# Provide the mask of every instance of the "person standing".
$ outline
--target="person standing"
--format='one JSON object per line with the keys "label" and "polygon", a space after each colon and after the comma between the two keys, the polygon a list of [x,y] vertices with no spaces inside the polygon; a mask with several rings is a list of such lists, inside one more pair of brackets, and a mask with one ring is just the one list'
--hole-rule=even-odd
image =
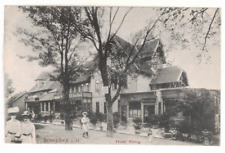
{"label": "person standing", "polygon": [[31,115],[28,111],[24,111],[23,115],[22,113],[23,120],[21,128],[21,133],[22,143],[34,143],[32,144],[36,143],[36,137],[35,128],[34,124],[30,121]]}
{"label": "person standing", "polygon": [[5,135],[5,142],[8,143],[18,143],[22,141],[20,141],[21,133],[21,123],[20,121],[16,119],[17,113],[19,112],[19,108],[17,107],[13,107],[8,109],[8,113],[10,117],[10,120],[6,122]]}
{"label": "person standing", "polygon": [[89,119],[87,116],[87,112],[83,112],[82,114],[83,116],[81,120],[82,127],[83,131],[83,137],[88,137],[89,125],[88,127]]}

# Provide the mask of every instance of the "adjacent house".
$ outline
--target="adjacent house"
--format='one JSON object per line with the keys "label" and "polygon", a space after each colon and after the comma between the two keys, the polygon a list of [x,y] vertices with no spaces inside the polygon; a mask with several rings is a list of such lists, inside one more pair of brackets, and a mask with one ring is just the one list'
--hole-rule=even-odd
{"label": "adjacent house", "polygon": [[26,110],[24,102],[26,97],[28,96],[28,93],[25,91],[17,93],[10,98],[9,97],[8,104],[8,108],[11,107],[18,107],[19,109],[18,117],[20,118],[20,115]]}
{"label": "adjacent house", "polygon": [[48,72],[43,72],[37,77],[35,81],[36,83],[34,87],[29,91],[28,96],[24,99],[26,110],[32,111],[36,114],[44,116],[49,115],[50,115],[51,112],[58,113],[60,112],[60,104],[54,100],[54,96],[62,91],[61,86],[59,82],[50,80],[50,77]]}

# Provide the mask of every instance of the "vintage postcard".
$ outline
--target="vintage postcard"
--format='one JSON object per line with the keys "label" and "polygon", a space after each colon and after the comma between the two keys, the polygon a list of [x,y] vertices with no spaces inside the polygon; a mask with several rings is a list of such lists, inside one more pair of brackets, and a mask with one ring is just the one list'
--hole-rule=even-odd
{"label": "vintage postcard", "polygon": [[104,144],[127,145],[169,145],[202,146],[220,146],[220,102],[221,88],[220,84],[221,66],[221,9],[204,7],[131,7],[69,6],[20,5],[16,6],[5,6],[4,19],[4,59],[5,107],[5,129],[4,137],[5,143],[38,144]]}

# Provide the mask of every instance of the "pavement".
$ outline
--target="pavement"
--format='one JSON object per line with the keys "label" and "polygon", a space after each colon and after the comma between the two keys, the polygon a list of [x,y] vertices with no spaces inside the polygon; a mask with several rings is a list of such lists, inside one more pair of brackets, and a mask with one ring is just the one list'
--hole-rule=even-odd
{"label": "pavement", "polygon": [[74,127],[72,131],[66,131],[64,126],[60,126],[52,124],[40,124],[44,127],[36,129],[37,141],[38,144],[106,144],[127,145],[187,145],[198,146],[202,144],[197,144],[189,142],[184,142],[170,139],[160,138],[147,137],[147,136],[134,135],[118,133],[114,133],[112,137],[107,137],[105,131],[90,130],[89,133],[89,137],[87,138],[83,138],[82,135],[82,130],[83,129]]}

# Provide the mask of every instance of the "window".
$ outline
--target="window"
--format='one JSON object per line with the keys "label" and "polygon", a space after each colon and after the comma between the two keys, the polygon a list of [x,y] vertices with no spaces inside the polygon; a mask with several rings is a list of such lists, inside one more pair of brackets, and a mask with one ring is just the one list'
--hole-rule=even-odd
{"label": "window", "polygon": [[99,91],[100,87],[99,81],[96,81],[95,86],[95,90],[98,91]]}
{"label": "window", "polygon": [[82,106],[82,110],[85,111],[90,112],[91,110],[91,103],[83,103]]}
{"label": "window", "polygon": [[177,115],[177,117],[183,117],[183,112],[178,112]]}
{"label": "window", "polygon": [[44,103],[41,103],[42,107],[41,105],[42,110],[40,111],[44,111]]}
{"label": "window", "polygon": [[118,100],[118,112],[120,112],[120,100]]}
{"label": "window", "polygon": [[128,76],[126,74],[123,78],[122,87],[126,89],[128,88]]}
{"label": "window", "polygon": [[92,102],[91,98],[84,98],[82,102],[83,103],[79,105],[82,105],[82,110],[85,111],[90,112],[92,109]]}
{"label": "window", "polygon": [[139,102],[130,102],[129,105],[129,116],[134,118],[139,117],[141,117],[141,103]]}
{"label": "window", "polygon": [[79,92],[77,91],[79,90],[77,84],[75,87],[75,92]]}
{"label": "window", "polygon": [[121,109],[122,118],[121,116],[122,121],[126,121],[127,119],[127,106],[122,106]]}
{"label": "window", "polygon": [[89,92],[90,88],[89,83],[86,83],[86,91]]}
{"label": "window", "polygon": [[112,90],[113,90],[117,89],[117,83],[113,82],[115,83],[112,83]]}
{"label": "window", "polygon": [[[128,76],[126,75],[125,74],[122,78],[121,87],[127,89],[128,87]],[[115,77],[112,81],[112,88],[113,90],[118,88],[119,81],[117,77]]]}
{"label": "window", "polygon": [[158,112],[159,110],[158,114],[159,114],[163,113],[161,111],[161,102],[159,102],[158,105]]}
{"label": "window", "polygon": [[80,89],[81,93],[83,90],[83,84],[81,84]]}
{"label": "window", "polygon": [[104,102],[104,114],[108,113],[107,112],[106,102]]}
{"label": "window", "polygon": [[70,89],[70,93],[73,93],[75,90],[73,86],[71,86]]}
{"label": "window", "polygon": [[96,113],[99,113],[99,102],[96,102]]}

